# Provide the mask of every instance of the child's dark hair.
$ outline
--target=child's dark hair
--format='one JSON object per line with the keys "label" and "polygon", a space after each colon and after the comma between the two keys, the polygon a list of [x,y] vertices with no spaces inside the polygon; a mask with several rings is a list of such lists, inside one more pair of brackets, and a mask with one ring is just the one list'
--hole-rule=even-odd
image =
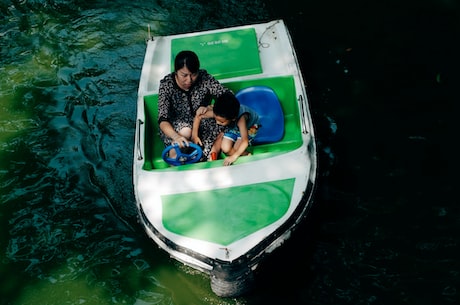
{"label": "child's dark hair", "polygon": [[237,118],[239,114],[240,104],[238,100],[232,92],[226,92],[217,98],[214,104],[213,110],[215,115],[222,117],[229,120],[233,120]]}
{"label": "child's dark hair", "polygon": [[187,67],[190,72],[194,73],[198,72],[199,68],[200,68],[200,64],[198,56],[193,51],[185,50],[178,53],[175,58],[174,68],[176,72],[184,67]]}

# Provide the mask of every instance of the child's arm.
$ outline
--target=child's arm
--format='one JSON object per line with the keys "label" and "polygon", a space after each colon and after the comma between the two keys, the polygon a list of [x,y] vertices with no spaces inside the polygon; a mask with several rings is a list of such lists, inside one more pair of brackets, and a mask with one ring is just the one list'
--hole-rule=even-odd
{"label": "child's arm", "polygon": [[201,140],[198,135],[199,126],[201,121],[201,115],[195,115],[192,128],[192,136],[191,138],[194,143],[198,145],[202,145]]}
{"label": "child's arm", "polygon": [[222,141],[224,133],[222,132],[220,132],[216,138],[216,139],[214,142],[208,157],[208,161],[216,160],[212,158],[212,154],[214,153],[216,154],[216,158],[218,158],[219,153],[220,155]]}
{"label": "child's arm", "polygon": [[203,145],[200,138],[199,137],[198,133],[200,124],[202,118],[209,118],[214,117],[213,110],[212,112],[212,107],[207,107],[207,110],[205,111],[202,110],[203,107],[200,107],[197,111],[194,118],[192,129],[192,140],[194,143],[202,146]]}
{"label": "child's arm", "polygon": [[243,154],[249,145],[248,131],[246,123],[246,115],[242,115],[238,121],[237,124],[241,137],[241,142],[237,150],[230,156],[226,157],[224,161],[224,165],[230,165],[234,163],[238,158],[240,156]]}

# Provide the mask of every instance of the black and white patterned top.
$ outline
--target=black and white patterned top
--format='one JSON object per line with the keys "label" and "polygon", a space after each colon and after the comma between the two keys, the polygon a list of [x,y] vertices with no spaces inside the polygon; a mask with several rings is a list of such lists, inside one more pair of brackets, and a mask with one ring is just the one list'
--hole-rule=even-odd
{"label": "black and white patterned top", "polygon": [[[158,103],[158,124],[164,121],[168,121],[172,125],[176,132],[185,127],[192,128],[195,114],[197,110],[200,106],[208,106],[212,100],[230,90],[225,87],[210,74],[206,70],[200,69],[196,80],[188,91],[183,90],[177,85],[174,72],[167,75],[160,81]],[[204,146],[203,149],[203,158],[207,158],[212,145],[217,135],[222,128],[215,123],[215,119],[202,119],[200,127],[199,134]],[[166,147],[171,144],[171,139],[160,130],[160,135]]]}

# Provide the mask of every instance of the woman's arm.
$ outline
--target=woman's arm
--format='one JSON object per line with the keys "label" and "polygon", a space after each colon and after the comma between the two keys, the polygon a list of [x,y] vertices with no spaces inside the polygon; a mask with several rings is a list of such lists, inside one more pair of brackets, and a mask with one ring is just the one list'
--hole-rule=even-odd
{"label": "woman's arm", "polygon": [[183,137],[180,134],[175,131],[170,122],[166,121],[162,121],[161,123],[160,121],[159,127],[163,132],[166,136],[172,139],[172,142],[178,141],[180,137]]}
{"label": "woman's arm", "polygon": [[167,75],[160,83],[158,97],[158,123],[159,127],[166,137],[172,138],[171,144],[177,144],[182,147],[185,145],[188,145],[188,139],[180,134],[174,129],[172,124],[170,120],[170,107],[172,102],[173,86],[170,75]]}

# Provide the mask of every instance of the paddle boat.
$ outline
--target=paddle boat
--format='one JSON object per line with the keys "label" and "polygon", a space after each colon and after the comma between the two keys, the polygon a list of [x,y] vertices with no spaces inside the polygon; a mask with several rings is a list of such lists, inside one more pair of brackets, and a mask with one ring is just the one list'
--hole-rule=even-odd
{"label": "paddle boat", "polygon": [[[249,291],[255,282],[257,268],[263,259],[287,240],[306,215],[313,202],[317,168],[317,152],[313,125],[305,86],[291,38],[283,20],[274,20],[270,22],[167,36],[149,37],[138,90],[136,130],[134,147],[133,182],[139,215],[139,221],[151,239],[177,261],[209,275],[212,291],[220,297],[236,297]],[[178,149],[175,159],[169,159],[167,151],[176,147],[165,148],[158,134],[157,109],[159,81],[173,70],[173,62],[176,54],[182,50],[193,50],[200,57],[201,67],[213,75],[225,86],[233,91],[241,103],[249,106],[259,113],[262,126],[253,144],[249,147],[250,155],[240,157],[232,166],[223,166],[223,156],[213,161],[200,162],[200,146],[194,147],[190,153]]]}

